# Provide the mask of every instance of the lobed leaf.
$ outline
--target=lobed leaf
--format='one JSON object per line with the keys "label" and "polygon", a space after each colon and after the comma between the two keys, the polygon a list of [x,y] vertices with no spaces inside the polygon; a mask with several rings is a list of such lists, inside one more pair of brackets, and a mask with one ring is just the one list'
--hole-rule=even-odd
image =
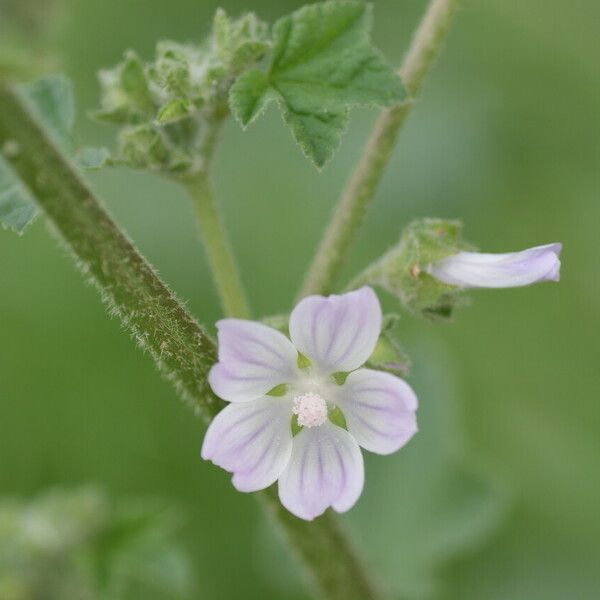
{"label": "lobed leaf", "polygon": [[372,45],[369,36],[372,25],[372,6],[353,0],[331,0],[304,7],[276,22],[273,28],[273,49],[267,73],[260,77],[258,71],[247,72],[234,83],[230,92],[230,108],[244,126],[253,121],[264,109],[270,100],[277,99],[286,122],[304,153],[320,168],[332,157],[347,126],[349,108],[355,106],[388,106],[401,102],[405,95],[401,81],[392,68]]}

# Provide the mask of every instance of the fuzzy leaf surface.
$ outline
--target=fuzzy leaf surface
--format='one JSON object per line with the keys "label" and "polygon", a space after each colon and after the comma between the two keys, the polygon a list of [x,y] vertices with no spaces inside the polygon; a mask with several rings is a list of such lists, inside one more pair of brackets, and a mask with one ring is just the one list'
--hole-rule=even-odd
{"label": "fuzzy leaf surface", "polygon": [[270,100],[276,99],[286,122],[304,153],[319,169],[332,157],[347,126],[349,108],[356,106],[388,106],[401,102],[405,96],[401,81],[392,68],[370,42],[370,32],[372,25],[372,6],[353,0],[333,0],[306,6],[277,21],[273,28],[273,49],[267,73],[261,79],[256,71],[245,73],[232,86],[230,97],[230,108],[244,127],[261,113]]}

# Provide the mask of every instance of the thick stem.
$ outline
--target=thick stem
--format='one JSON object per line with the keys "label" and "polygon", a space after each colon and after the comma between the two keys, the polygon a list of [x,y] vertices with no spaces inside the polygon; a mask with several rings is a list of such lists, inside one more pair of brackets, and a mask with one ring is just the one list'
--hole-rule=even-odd
{"label": "thick stem", "polygon": [[192,200],[197,215],[203,243],[213,277],[221,302],[224,313],[230,317],[249,318],[250,311],[230,242],[214,199],[209,176],[202,172],[183,182]]}
{"label": "thick stem", "polygon": [[[149,351],[161,372],[174,384],[179,394],[193,406],[207,424],[224,404],[212,395],[206,380],[208,371],[217,358],[214,343],[162,282],[151,267],[117,226],[71,163],[56,147],[18,92],[0,84],[0,149],[9,142],[20,151],[5,158],[23,182],[30,190],[49,221],[73,256],[82,273],[94,284],[111,313],[116,315],[138,344]],[[380,596],[366,569],[358,558],[334,515],[330,513],[309,523],[295,518],[280,505],[273,487],[258,495],[282,530],[288,545],[301,561],[319,596],[331,600],[351,600],[376,599]]]}
{"label": "thick stem", "polygon": [[279,502],[276,486],[260,492],[260,500],[276,522],[285,524],[281,530],[293,551],[304,566],[306,576],[311,584],[315,597],[331,600],[380,600],[387,597],[351,543],[344,528],[334,513],[330,510],[310,523],[294,517]]}
{"label": "thick stem", "polygon": [[30,111],[26,101],[17,90],[0,84],[0,148],[10,143],[17,151],[4,157],[36,199],[54,229],[70,251],[83,274],[98,290],[110,313],[118,317],[137,343],[151,354],[161,372],[175,384],[180,395],[200,413],[210,419],[224,404],[213,395],[207,383],[208,371],[217,358],[215,344],[186,311],[181,303],[160,280],[153,269],[116,225],[73,166],[61,153]]}
{"label": "thick stem", "polygon": [[[379,116],[359,162],[349,179],[322,239],[313,262],[306,277],[299,296],[329,293],[348,253],[349,248],[354,239],[389,161],[400,131],[412,107],[411,101],[389,109],[384,109]],[[423,19],[416,32],[399,72],[405,86],[412,97],[417,93],[426,74],[437,56],[459,0],[431,0]]]}

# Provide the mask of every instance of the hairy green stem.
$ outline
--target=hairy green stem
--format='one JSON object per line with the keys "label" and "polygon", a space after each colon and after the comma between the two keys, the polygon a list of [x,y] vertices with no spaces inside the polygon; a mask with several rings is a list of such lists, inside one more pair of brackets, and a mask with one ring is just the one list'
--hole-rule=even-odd
{"label": "hairy green stem", "polygon": [[[400,131],[414,103],[409,101],[395,107],[383,110],[378,117],[372,133],[367,143],[360,160],[348,182],[334,211],[303,284],[299,297],[311,294],[329,293],[342,266],[388,163]],[[399,73],[411,97],[417,93],[428,71],[439,52],[459,0],[432,0],[414,36]]]}
{"label": "hairy green stem", "polygon": [[206,380],[209,369],[216,359],[216,349],[213,341],[199,326],[173,294],[160,280],[152,268],[115,224],[71,163],[57,149],[47,132],[38,124],[25,99],[17,90],[0,84],[0,149],[8,143],[17,150],[4,157],[36,199],[51,224],[71,251],[81,271],[98,289],[110,313],[118,317],[137,343],[151,354],[162,373],[175,384],[181,395],[199,412],[208,417],[217,413],[222,404],[211,392]]}
{"label": "hairy green stem", "polygon": [[249,318],[250,311],[230,242],[225,229],[214,198],[209,177],[204,171],[183,182],[192,200],[198,219],[202,240],[224,313],[230,317]]}
{"label": "hairy green stem", "polygon": [[[175,386],[180,395],[192,405],[207,424],[223,405],[211,392],[206,380],[208,371],[217,358],[214,343],[166,286],[118,227],[71,163],[58,149],[17,90],[0,84],[0,149],[8,143],[19,151],[4,157],[33,195],[49,221],[73,256],[82,273],[95,285],[111,313],[119,317],[136,342],[150,353],[160,370]],[[280,527],[289,546],[301,561],[317,595],[330,600],[359,600],[380,598],[380,594],[368,571],[356,554],[335,516],[329,513],[311,522],[301,521],[286,511],[278,501],[276,490],[273,486],[258,496]]]}

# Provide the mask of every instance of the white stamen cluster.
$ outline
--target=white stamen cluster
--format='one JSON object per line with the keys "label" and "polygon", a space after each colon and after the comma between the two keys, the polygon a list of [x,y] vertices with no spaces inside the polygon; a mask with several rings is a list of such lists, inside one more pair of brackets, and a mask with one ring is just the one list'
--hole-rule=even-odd
{"label": "white stamen cluster", "polygon": [[297,415],[298,425],[305,427],[313,427],[322,425],[326,422],[328,410],[325,400],[319,395],[315,393],[310,392],[294,397],[293,413]]}

